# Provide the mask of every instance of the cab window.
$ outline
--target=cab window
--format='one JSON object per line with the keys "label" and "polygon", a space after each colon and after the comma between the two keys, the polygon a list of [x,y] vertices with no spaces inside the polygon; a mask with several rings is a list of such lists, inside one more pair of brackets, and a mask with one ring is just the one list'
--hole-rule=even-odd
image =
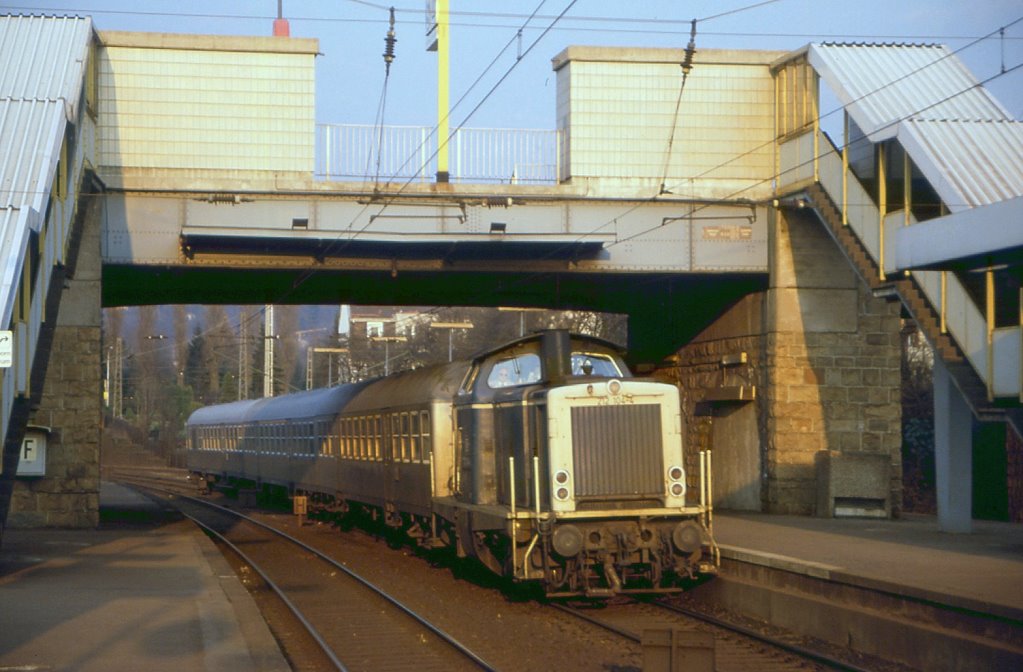
{"label": "cab window", "polygon": [[541,376],[541,365],[539,356],[534,353],[525,353],[519,355],[498,360],[492,367],[487,379],[487,383],[491,388],[496,389],[534,383],[539,381]]}
{"label": "cab window", "polygon": [[571,370],[573,376],[621,377],[622,372],[615,361],[609,356],[605,354],[578,352],[573,352],[571,356]]}

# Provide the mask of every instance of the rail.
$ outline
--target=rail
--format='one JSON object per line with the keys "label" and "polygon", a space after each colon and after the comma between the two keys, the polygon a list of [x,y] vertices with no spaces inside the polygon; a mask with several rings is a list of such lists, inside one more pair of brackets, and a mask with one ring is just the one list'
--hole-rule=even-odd
{"label": "rail", "polygon": [[[795,190],[815,178],[843,213],[843,219],[881,270],[883,276],[900,272],[894,265],[895,227],[916,224],[915,218],[901,210],[882,216],[872,197],[849,170],[840,152],[822,131],[810,131],[781,143],[779,148],[780,168],[778,192]],[[910,272],[940,318],[943,327],[957,343],[988,390],[988,397],[1023,397],[1023,325],[996,328],[990,315],[992,308],[979,308],[965,286],[954,273],[943,271],[917,271]]]}
{"label": "rail", "polygon": [[[330,566],[331,569],[344,575],[421,626],[476,667],[483,670],[492,671],[497,669],[466,645],[380,587],[341,562],[287,532],[230,508],[196,497],[169,490],[158,479],[146,478],[138,479],[132,476],[125,478],[123,474],[118,481],[122,484],[151,491],[156,491],[172,496],[176,500],[173,505],[184,515],[206,529],[211,528],[182,510],[181,502],[208,509],[249,524],[281,539]],[[342,670],[347,669],[337,658],[332,648],[292,602],[254,562],[243,554],[232,543],[232,550],[245,560],[276,593],[321,647],[326,655]]]}
{"label": "rail", "polygon": [[[315,178],[323,180],[387,182],[434,181],[437,169],[438,139],[434,128],[423,126],[383,126],[340,124],[318,124],[316,132],[316,149]],[[539,129],[491,129],[458,128],[450,136],[450,181],[466,183],[557,184],[561,169],[560,131]]]}

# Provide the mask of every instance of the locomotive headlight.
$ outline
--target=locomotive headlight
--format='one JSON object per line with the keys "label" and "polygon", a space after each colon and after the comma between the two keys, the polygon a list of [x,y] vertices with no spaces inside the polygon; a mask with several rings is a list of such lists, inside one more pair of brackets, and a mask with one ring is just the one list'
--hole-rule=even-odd
{"label": "locomotive headlight", "polygon": [[582,550],[583,544],[583,536],[579,528],[573,525],[560,525],[554,531],[552,541],[553,548],[558,555],[567,558],[575,557]]}
{"label": "locomotive headlight", "polygon": [[684,471],[681,466],[674,465],[668,468],[667,474],[669,483],[668,490],[671,496],[680,497],[684,495],[685,491],[685,486],[682,480],[684,477]]}
{"label": "locomotive headlight", "polygon": [[570,481],[571,477],[567,470],[560,470],[554,473],[554,495],[557,500],[564,501],[570,497],[570,491],[568,485]]}
{"label": "locomotive headlight", "polygon": [[610,395],[615,396],[621,393],[621,382],[617,380],[612,380],[607,384],[607,388]]}

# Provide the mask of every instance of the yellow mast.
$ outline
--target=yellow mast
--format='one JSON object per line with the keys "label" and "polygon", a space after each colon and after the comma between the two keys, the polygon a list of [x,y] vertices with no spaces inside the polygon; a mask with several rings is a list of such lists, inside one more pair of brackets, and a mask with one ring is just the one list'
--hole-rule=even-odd
{"label": "yellow mast", "polygon": [[436,182],[449,182],[448,140],[449,141],[449,50],[448,0],[436,0],[436,25],[438,64],[438,114],[437,139],[438,145]]}

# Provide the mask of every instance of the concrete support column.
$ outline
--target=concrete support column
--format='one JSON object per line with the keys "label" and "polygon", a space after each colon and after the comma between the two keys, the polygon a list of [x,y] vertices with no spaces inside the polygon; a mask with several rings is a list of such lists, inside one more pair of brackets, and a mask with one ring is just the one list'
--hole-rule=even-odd
{"label": "concrete support column", "polygon": [[[861,509],[864,502],[871,504],[866,515],[898,515],[901,500],[900,305],[873,296],[812,210],[778,210],[771,229],[770,284],[765,296],[761,391],[758,395],[763,453],[764,480],[763,505],[765,512],[832,516],[837,509]],[[844,465],[842,469],[819,469],[823,463]]]}
{"label": "concrete support column", "polygon": [[63,282],[55,282],[49,291],[61,293],[52,335],[39,404],[29,416],[29,424],[51,428],[47,444],[46,474],[41,477],[21,478],[15,483],[8,523],[10,527],[95,527],[99,524],[100,446],[102,415],[101,358],[101,294],[100,225],[102,208],[95,202],[96,196],[85,196],[79,205],[81,230],[72,240],[71,262]]}
{"label": "concrete support column", "polygon": [[940,357],[935,357],[933,372],[935,457],[938,519],[940,529],[947,532],[968,533],[972,531],[972,415],[965,400],[953,381]]}

